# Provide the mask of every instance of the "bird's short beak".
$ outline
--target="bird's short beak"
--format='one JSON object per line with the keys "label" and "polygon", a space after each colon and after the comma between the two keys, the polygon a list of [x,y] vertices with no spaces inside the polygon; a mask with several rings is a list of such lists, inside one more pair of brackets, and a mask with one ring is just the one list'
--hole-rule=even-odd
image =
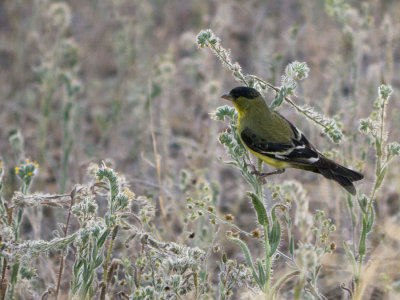
{"label": "bird's short beak", "polygon": [[230,101],[233,101],[233,97],[228,93],[224,94],[220,97],[222,98]]}

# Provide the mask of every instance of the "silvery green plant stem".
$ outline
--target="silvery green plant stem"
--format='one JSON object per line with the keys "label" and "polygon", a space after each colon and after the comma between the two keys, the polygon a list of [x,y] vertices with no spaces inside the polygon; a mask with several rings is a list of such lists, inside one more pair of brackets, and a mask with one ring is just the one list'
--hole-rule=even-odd
{"label": "silvery green plant stem", "polygon": [[[271,295],[271,268],[274,255],[277,250],[281,237],[280,223],[276,216],[275,209],[280,205],[275,205],[268,213],[264,203],[264,194],[263,190],[264,184],[255,174],[249,170],[249,164],[251,161],[249,154],[242,143],[236,129],[237,123],[237,114],[235,110],[227,106],[224,106],[217,109],[213,117],[218,120],[224,120],[225,117],[230,119],[230,132],[222,133],[219,138],[220,142],[224,145],[227,152],[233,160],[230,164],[238,168],[242,176],[249,184],[252,188],[253,192],[246,193],[252,201],[257,217],[258,224],[263,228],[264,236],[263,242],[264,250],[264,256],[265,265],[259,259],[254,263],[247,245],[239,238],[230,237],[230,239],[239,245],[244,253],[248,265],[252,272],[254,279],[262,291],[267,295]],[[261,171],[263,162],[259,159],[257,164],[259,172]]]}
{"label": "silvery green plant stem", "polygon": [[[253,204],[257,213],[258,217],[259,224],[262,225],[264,236],[265,260],[265,283],[263,287],[264,293],[269,294],[270,290],[271,269],[272,259],[271,248],[269,238],[269,225],[270,223],[268,215],[264,205],[264,199],[263,184],[261,180],[257,179],[254,184],[254,190],[257,196],[257,199],[253,198]],[[257,159],[258,167],[258,171],[261,172],[263,163],[261,159]]]}
{"label": "silvery green plant stem", "polygon": [[356,256],[345,243],[345,249],[352,263],[353,267],[355,286],[355,292],[354,299],[361,299],[363,295],[365,287],[362,281],[362,275],[364,262],[364,258],[366,254],[367,235],[372,231],[375,219],[375,214],[373,204],[378,190],[381,186],[387,172],[390,160],[394,157],[400,155],[400,145],[397,143],[391,143],[387,144],[387,134],[385,131],[385,112],[388,100],[392,92],[391,86],[380,85],[378,93],[378,99],[375,103],[376,112],[373,112],[369,118],[360,120],[360,131],[372,137],[374,143],[376,155],[376,162],[375,173],[376,179],[369,196],[364,195],[360,196],[358,200],[361,211],[361,221],[362,227],[361,234],[358,245],[358,257],[356,262]]}
{"label": "silvery green plant stem", "polygon": [[106,260],[104,265],[103,280],[105,282],[106,282],[108,269],[109,264],[111,256],[112,250],[114,243],[116,237],[118,232],[119,227],[117,226],[116,225],[112,231],[112,234],[111,239],[107,253]]}

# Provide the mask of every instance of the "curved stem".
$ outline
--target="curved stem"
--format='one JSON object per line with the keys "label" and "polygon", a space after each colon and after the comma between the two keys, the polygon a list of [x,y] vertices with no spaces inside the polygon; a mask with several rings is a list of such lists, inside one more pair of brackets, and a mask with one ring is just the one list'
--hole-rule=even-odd
{"label": "curved stem", "polygon": [[[321,122],[314,118],[306,112],[303,110],[288,97],[286,96],[285,95],[284,100],[294,107],[297,111],[305,116],[320,126],[327,130],[329,130],[329,128]],[[260,82],[261,82],[266,85],[277,93],[281,92],[279,91],[281,90],[270,83],[265,81],[258,77],[254,75],[251,75],[253,78]]]}
{"label": "curved stem", "polygon": [[293,277],[299,275],[301,271],[297,270],[296,270],[285,275],[278,280],[273,287],[271,292],[273,299],[275,299],[281,287],[289,280]]}
{"label": "curved stem", "polygon": [[212,50],[214,50],[219,58],[228,66],[231,71],[237,72],[237,75],[234,76],[238,78],[247,86],[248,86],[248,82],[246,80],[244,75],[239,71],[235,70],[235,69],[231,61],[227,59],[225,55],[223,55],[221,50],[216,47],[215,45],[210,43],[209,46]]}

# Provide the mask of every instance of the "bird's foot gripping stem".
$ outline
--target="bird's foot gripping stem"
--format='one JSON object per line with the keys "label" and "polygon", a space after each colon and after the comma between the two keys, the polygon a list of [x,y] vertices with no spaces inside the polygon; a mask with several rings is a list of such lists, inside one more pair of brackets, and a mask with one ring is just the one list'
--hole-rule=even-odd
{"label": "bird's foot gripping stem", "polygon": [[252,174],[259,178],[265,185],[266,181],[266,177],[274,175],[281,174],[285,172],[285,169],[277,169],[271,172],[264,173],[257,170],[255,166],[252,164],[247,165],[251,168],[251,174]]}

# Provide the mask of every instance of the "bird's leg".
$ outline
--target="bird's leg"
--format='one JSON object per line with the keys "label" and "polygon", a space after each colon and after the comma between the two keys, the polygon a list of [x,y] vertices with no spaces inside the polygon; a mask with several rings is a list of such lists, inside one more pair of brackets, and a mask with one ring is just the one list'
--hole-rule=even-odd
{"label": "bird's leg", "polygon": [[261,171],[260,173],[253,164],[247,164],[247,167],[251,168],[251,172],[250,172],[251,174],[256,175],[258,172],[260,175]]}
{"label": "bird's leg", "polygon": [[267,183],[266,182],[265,178],[272,175],[281,174],[285,172],[285,169],[277,169],[271,172],[263,173],[264,172],[259,172],[253,164],[248,164],[248,166],[252,169],[250,173],[256,176],[265,183]]}
{"label": "bird's leg", "polygon": [[263,173],[256,170],[252,171],[252,175],[253,174],[261,178],[264,178],[272,175],[281,174],[285,172],[285,169],[277,169],[271,172]]}

